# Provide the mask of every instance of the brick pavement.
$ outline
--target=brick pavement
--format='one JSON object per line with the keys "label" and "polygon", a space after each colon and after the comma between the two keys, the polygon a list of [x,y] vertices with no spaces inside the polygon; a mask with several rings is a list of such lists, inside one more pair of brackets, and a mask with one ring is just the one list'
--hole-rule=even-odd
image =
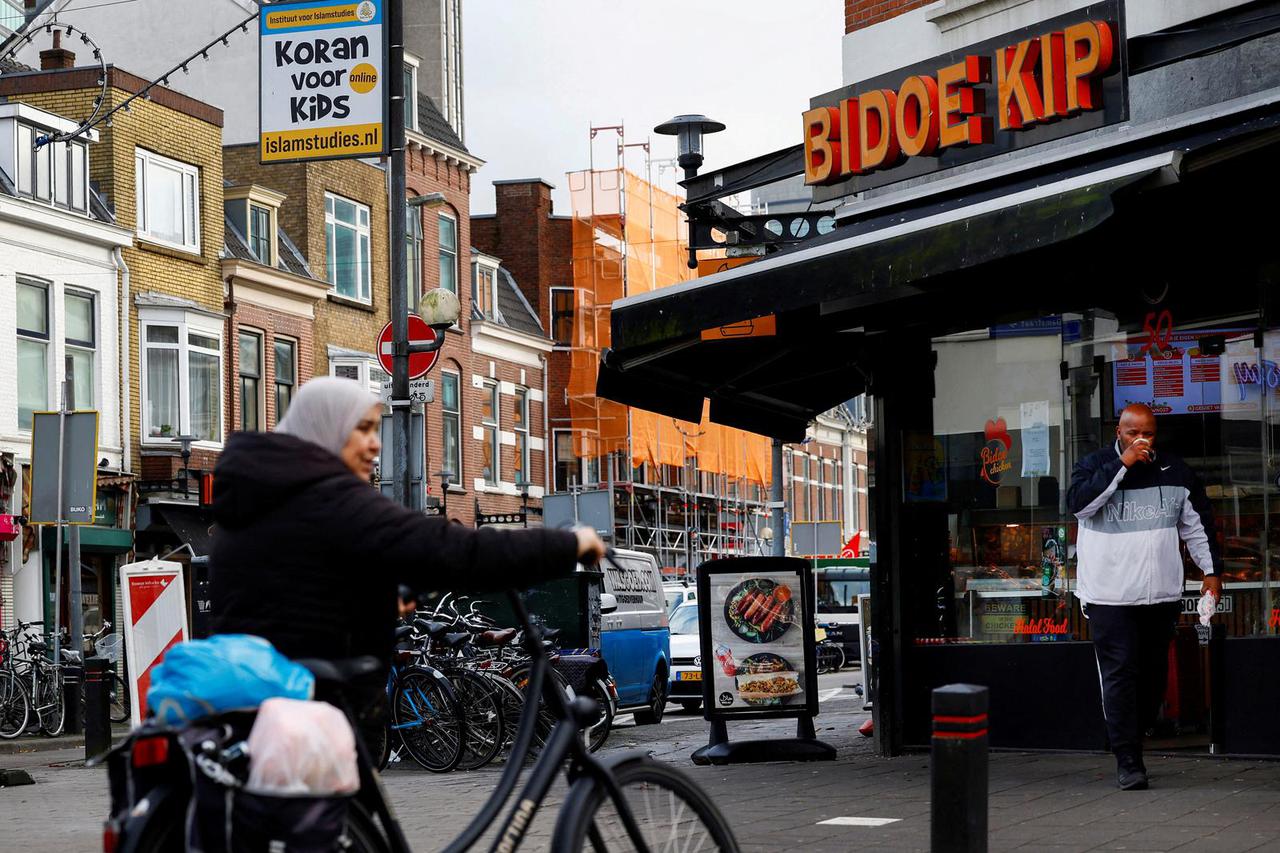
{"label": "brick pavement", "polygon": [[[1190,756],[1150,757],[1153,790],[1121,793],[1115,788],[1110,758],[1099,755],[996,753],[991,756],[991,850],[1042,850],[1221,851],[1280,850],[1280,763]],[[929,774],[927,754],[883,760],[872,753],[871,742],[855,734],[865,715],[856,701],[842,696],[823,704],[818,732],[840,751],[837,762],[698,768],[688,762],[688,754],[706,740],[706,726],[700,718],[677,714],[661,727],[637,727],[623,722],[611,737],[609,749],[648,749],[685,770],[710,793],[734,827],[744,850],[868,851],[929,849]],[[0,764],[31,767],[36,786],[0,790],[0,839],[22,839],[21,850],[70,851],[98,849],[98,822],[107,802],[102,771],[73,766],[49,767],[47,763],[75,759],[75,751],[4,757]],[[410,838],[423,850],[438,849],[463,826],[496,781],[498,768],[440,777],[397,765],[386,774],[387,784]],[[533,825],[528,850],[545,850],[563,786],[558,786]],[[818,826],[819,821],[839,816],[895,818],[899,821],[882,827]],[[785,723],[753,723],[732,727],[731,736],[784,734],[790,729]]]}

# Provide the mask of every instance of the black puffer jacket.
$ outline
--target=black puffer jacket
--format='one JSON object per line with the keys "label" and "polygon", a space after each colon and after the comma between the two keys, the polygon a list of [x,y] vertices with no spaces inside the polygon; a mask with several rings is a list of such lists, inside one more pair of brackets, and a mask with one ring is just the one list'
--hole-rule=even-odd
{"label": "black puffer jacket", "polygon": [[398,584],[402,582],[421,590],[493,590],[511,586],[525,587],[573,572],[577,550],[576,538],[571,532],[535,528],[525,531],[473,530],[401,508],[351,473],[337,456],[314,444],[282,433],[239,433],[230,438],[215,470],[214,496],[215,531],[211,555],[213,626],[216,633],[249,633],[267,638],[286,656],[336,659],[369,653],[387,662],[392,649]]}

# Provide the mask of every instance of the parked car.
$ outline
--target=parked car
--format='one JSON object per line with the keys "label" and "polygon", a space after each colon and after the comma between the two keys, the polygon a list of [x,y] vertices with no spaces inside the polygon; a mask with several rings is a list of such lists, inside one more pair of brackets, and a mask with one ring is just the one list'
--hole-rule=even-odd
{"label": "parked car", "polygon": [[633,711],[637,724],[652,724],[660,722],[665,710],[671,661],[668,617],[660,572],[654,557],[642,552],[619,550],[603,563],[604,585],[601,603],[601,642],[603,655],[610,673],[617,683],[619,712]]}
{"label": "parked car", "polygon": [[680,582],[670,582],[664,583],[663,588],[668,614],[672,614],[677,608],[686,602],[696,601],[697,587],[685,581]]}
{"label": "parked car", "polygon": [[697,711],[702,704],[703,690],[702,684],[700,631],[697,602],[688,601],[677,606],[670,616],[671,648],[672,665],[669,692],[669,701],[678,703],[683,709],[690,712]]}

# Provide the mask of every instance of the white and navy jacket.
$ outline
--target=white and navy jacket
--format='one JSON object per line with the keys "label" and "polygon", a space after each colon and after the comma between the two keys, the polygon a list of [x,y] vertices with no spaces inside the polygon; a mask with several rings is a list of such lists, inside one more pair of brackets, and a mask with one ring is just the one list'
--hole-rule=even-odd
{"label": "white and navy jacket", "polygon": [[1184,572],[1178,538],[1184,541],[1193,560],[1206,575],[1222,573],[1222,560],[1216,539],[1212,511],[1202,484],[1183,460],[1159,449],[1156,460],[1126,468],[1122,462],[1118,443],[1089,455],[1075,465],[1068,494],[1068,507],[1080,522],[1077,538],[1077,597],[1087,604],[1116,605],[1151,604],[1181,600],[1184,588]]}

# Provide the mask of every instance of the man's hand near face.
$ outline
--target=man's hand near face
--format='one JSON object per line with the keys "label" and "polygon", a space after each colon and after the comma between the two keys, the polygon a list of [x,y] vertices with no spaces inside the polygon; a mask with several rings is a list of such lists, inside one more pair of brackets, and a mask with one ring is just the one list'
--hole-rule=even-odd
{"label": "man's hand near face", "polygon": [[1121,455],[1121,460],[1126,467],[1131,467],[1135,464],[1142,463],[1149,463],[1154,460],[1154,447],[1143,439],[1138,439],[1129,445]]}

